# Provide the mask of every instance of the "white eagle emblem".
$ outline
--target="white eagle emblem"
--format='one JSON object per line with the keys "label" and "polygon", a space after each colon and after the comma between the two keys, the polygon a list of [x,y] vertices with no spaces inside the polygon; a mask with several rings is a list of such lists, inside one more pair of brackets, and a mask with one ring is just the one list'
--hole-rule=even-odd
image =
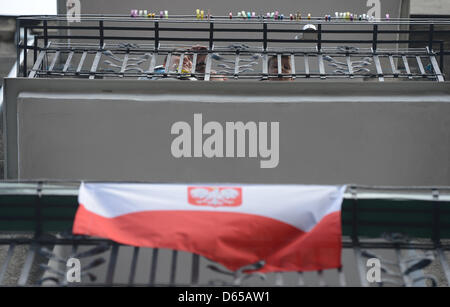
{"label": "white eagle emblem", "polygon": [[188,193],[189,203],[196,205],[211,206],[215,207],[222,206],[237,206],[241,205],[242,201],[242,192],[241,188],[227,187],[188,187]]}

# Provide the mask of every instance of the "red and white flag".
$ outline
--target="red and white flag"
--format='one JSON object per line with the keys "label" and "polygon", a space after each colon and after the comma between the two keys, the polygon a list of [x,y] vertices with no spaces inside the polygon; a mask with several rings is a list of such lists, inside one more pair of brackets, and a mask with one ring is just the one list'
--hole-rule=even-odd
{"label": "red and white flag", "polygon": [[79,193],[79,205],[72,233],[106,238],[125,244],[134,246],[175,249],[199,254],[221,264],[234,271],[243,266],[264,260],[265,264],[260,272],[281,271],[308,271],[341,267],[341,207],[345,186],[258,185],[221,186],[165,184],[124,184],[82,183]]}

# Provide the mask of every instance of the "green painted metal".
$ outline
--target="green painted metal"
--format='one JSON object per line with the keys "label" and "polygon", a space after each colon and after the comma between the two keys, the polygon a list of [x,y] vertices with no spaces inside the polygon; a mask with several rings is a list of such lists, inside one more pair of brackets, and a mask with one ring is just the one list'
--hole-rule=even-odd
{"label": "green painted metal", "polygon": [[[358,237],[379,237],[384,233],[398,232],[416,238],[433,238],[433,232],[438,229],[441,238],[450,238],[450,201],[445,200],[441,201],[409,199],[390,199],[385,196],[377,198],[363,198],[355,200],[351,198],[346,198],[343,204],[342,215],[343,235],[351,236],[354,228]],[[43,232],[50,232],[71,231],[78,204],[76,190],[62,191],[54,194],[44,193],[39,197],[34,188],[29,190],[13,191],[15,193],[0,193],[0,231],[7,232],[35,231],[39,226]]]}
{"label": "green painted metal", "polygon": [[[435,218],[434,214],[437,214],[439,223],[436,226],[440,233],[441,238],[450,238],[450,202],[446,201],[412,200],[372,199],[362,199],[357,201],[356,226],[358,236],[375,237],[379,237],[384,233],[402,233],[410,237],[421,238],[431,238],[433,234],[433,229]],[[352,226],[354,214],[354,200],[350,199],[345,199],[343,205],[342,215],[343,235],[352,235]],[[437,206],[437,211],[434,206]]]}

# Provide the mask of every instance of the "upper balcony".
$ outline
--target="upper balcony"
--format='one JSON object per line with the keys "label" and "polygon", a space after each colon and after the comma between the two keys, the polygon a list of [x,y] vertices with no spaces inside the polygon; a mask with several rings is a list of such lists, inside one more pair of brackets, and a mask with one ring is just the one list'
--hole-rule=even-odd
{"label": "upper balcony", "polygon": [[69,22],[66,16],[45,16],[21,17],[17,19],[18,59],[23,49],[27,52],[22,65],[18,65],[18,76],[33,78],[79,78],[100,79],[123,78],[153,80],[162,78],[211,81],[226,80],[285,80],[301,82],[307,79],[326,80],[336,79],[388,81],[393,80],[425,80],[443,82],[445,78],[444,70],[445,56],[449,54],[444,40],[436,38],[448,32],[446,28],[450,23],[448,19],[392,19],[388,17],[377,20],[363,16],[316,17],[284,16],[251,16],[247,17],[227,16],[150,16],[83,15],[77,23]]}

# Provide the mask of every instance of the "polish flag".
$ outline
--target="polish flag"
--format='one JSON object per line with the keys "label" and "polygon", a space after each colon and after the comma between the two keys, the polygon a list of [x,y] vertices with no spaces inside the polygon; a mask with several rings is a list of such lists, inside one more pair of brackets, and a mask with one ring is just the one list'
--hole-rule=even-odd
{"label": "polish flag", "polygon": [[74,222],[73,233],[107,238],[123,244],[142,247],[165,248],[196,253],[223,265],[234,272],[241,267],[263,260],[265,264],[259,272],[307,271],[337,268],[341,267],[341,207],[345,186],[258,185],[190,185],[168,184],[126,184],[82,183],[79,192],[79,206]]}

